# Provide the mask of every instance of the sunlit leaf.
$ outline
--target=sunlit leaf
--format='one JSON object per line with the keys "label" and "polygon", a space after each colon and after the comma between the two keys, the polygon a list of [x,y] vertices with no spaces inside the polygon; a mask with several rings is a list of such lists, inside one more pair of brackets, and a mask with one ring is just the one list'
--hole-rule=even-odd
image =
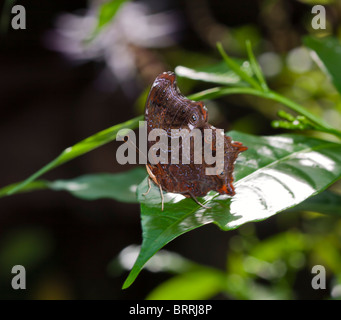
{"label": "sunlit leaf", "polygon": [[236,195],[232,198],[211,192],[199,200],[211,209],[206,209],[199,206],[191,199],[178,194],[165,193],[165,210],[161,211],[161,199],[158,188],[154,185],[148,195],[143,196],[149,187],[146,178],[138,188],[138,195],[141,202],[141,214],[143,234],[143,240],[140,254],[123,287],[128,287],[134,280],[144,265],[158,250],[171,241],[182,234],[209,223],[214,223],[224,230],[229,230],[237,228],[246,222],[263,220],[275,214],[298,204],[315,194],[319,193],[341,177],[341,144],[295,135],[283,135],[268,137],[260,137],[234,132],[228,134],[235,140],[240,141],[250,148],[239,156],[235,168],[235,185]]}
{"label": "sunlit leaf", "polygon": [[[245,84],[236,73],[229,68],[224,61],[208,66],[194,68],[190,68],[183,66],[178,66],[175,68],[175,72],[178,76],[201,81],[213,83],[225,85],[237,84],[242,85],[240,84]],[[239,67],[243,66],[248,69],[248,72],[252,72],[248,63],[244,63],[244,61],[238,61]]]}

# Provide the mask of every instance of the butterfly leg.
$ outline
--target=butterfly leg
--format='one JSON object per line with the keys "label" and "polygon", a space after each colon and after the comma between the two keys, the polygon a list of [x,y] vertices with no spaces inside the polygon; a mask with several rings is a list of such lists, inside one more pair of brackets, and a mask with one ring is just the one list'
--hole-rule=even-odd
{"label": "butterfly leg", "polygon": [[202,207],[206,209],[211,209],[211,207],[208,207],[199,202],[195,196],[194,196],[192,192],[189,191],[188,193],[195,202]]}
{"label": "butterfly leg", "polygon": [[148,194],[151,188],[151,180],[159,187],[161,199],[162,209],[163,212],[164,206],[164,199],[163,192],[161,186],[158,182],[155,176],[152,172],[149,166],[147,164],[146,167],[149,177],[148,176],[148,181],[149,187],[146,193],[143,194],[144,196]]}
{"label": "butterfly leg", "polygon": [[161,198],[161,211],[165,210],[164,209],[164,198],[162,189],[160,183],[159,186]]}
{"label": "butterfly leg", "polygon": [[149,175],[148,178],[148,190],[144,193],[141,195],[145,196],[150,192],[151,186],[151,179]]}

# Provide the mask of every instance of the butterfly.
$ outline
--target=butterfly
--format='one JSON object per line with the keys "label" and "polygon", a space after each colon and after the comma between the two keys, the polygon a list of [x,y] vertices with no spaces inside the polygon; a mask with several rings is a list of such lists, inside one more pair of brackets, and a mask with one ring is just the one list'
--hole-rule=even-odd
{"label": "butterfly", "polygon": [[[222,194],[233,196],[235,192],[233,185],[233,175],[234,165],[239,153],[248,150],[242,143],[233,141],[230,137],[223,134],[222,129],[218,129],[208,123],[208,111],[203,102],[193,101],[182,95],[177,85],[175,74],[171,72],[165,72],[157,76],[150,90],[145,107],[145,117],[148,137],[154,129],[162,129],[166,136],[166,143],[160,144],[160,139],[148,139],[147,145],[148,155],[154,155],[154,159],[148,156],[147,167],[149,188],[145,195],[150,191],[151,181],[159,187],[162,201],[162,211],[164,206],[163,190],[167,192],[178,193],[191,198],[202,207],[207,208],[196,199],[202,197],[212,190]],[[185,152],[183,144],[172,143],[174,139],[179,137],[173,134],[182,130],[190,134],[195,132],[199,138],[199,143],[195,141],[195,134],[188,144],[190,152]],[[205,147],[210,149],[213,156],[217,154],[218,147],[222,150],[219,165],[205,161],[204,152]],[[178,147],[177,153],[179,161],[174,161],[174,145]],[[156,159],[162,154],[164,155],[163,162]],[[206,174],[209,168],[212,174]],[[198,157],[201,162],[195,161]]]}

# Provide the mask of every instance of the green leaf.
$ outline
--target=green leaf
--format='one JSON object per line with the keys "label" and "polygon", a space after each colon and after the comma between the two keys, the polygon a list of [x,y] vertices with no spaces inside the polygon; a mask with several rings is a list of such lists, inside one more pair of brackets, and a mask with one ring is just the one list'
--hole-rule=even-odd
{"label": "green leaf", "polygon": [[229,230],[237,228],[247,222],[264,220],[275,214],[298,204],[310,197],[322,191],[341,177],[341,144],[326,141],[292,134],[266,137],[260,137],[234,132],[228,134],[235,140],[241,142],[250,148],[238,157],[235,167],[235,184],[236,195],[232,198],[211,192],[199,200],[211,209],[206,209],[199,206],[190,198],[185,198],[180,194],[165,193],[165,210],[161,211],[161,199],[158,188],[153,184],[149,193],[143,197],[143,193],[149,188],[146,178],[138,188],[138,196],[141,202],[141,218],[143,234],[143,240],[141,250],[136,262],[123,286],[125,288],[129,287],[135,279],[146,262],[162,247],[182,234],[209,223],[217,224],[222,230]]}
{"label": "green leaf", "polygon": [[261,68],[256,59],[252,50],[251,42],[248,39],[246,42],[246,46],[250,62],[252,69],[260,84],[263,89],[263,90],[268,91],[269,89],[262,72]]}
{"label": "green leaf", "polygon": [[[18,192],[24,193],[25,192],[37,191],[38,190],[47,189],[48,187],[49,182],[44,180],[36,180],[38,181],[33,181],[27,184],[23,187]],[[0,190],[0,198],[5,196],[8,195],[9,192],[17,187],[20,183],[16,183],[9,185],[1,189]]]}
{"label": "green leaf", "polygon": [[341,138],[341,131],[334,128],[327,123],[322,119],[309,111],[300,105],[289,99],[270,90],[266,91],[261,91],[261,90],[248,87],[214,87],[188,96],[189,99],[195,100],[216,99],[223,96],[234,94],[247,94],[256,96],[272,100],[280,103],[285,105],[289,108],[296,112],[308,120],[314,125],[314,129],[332,134],[340,138]]}
{"label": "green leaf", "polygon": [[127,0],[112,0],[102,4],[99,9],[98,18],[98,23],[95,32],[96,33],[100,32],[104,26],[108,24],[114,17],[123,3],[127,2]]}
{"label": "green leaf", "polygon": [[175,276],[161,284],[152,291],[149,294],[146,298],[148,300],[202,300],[211,298],[223,290],[226,279],[224,273],[218,270],[206,268],[201,268],[198,270],[192,271]]}
{"label": "green leaf", "polygon": [[262,88],[258,82],[245,70],[238,65],[235,60],[229,57],[224,50],[222,45],[221,43],[217,43],[217,48],[228,67],[232,70],[242,79],[256,89],[262,91]]}
{"label": "green leaf", "polygon": [[[113,199],[122,202],[133,203],[137,203],[136,191],[137,187],[146,176],[147,173],[145,168],[138,167],[131,170],[114,174],[108,173],[100,173],[84,175],[72,179],[51,181],[39,180],[31,182],[21,189],[20,192],[24,192],[35,191],[45,189],[49,189],[57,191],[65,191],[69,192],[74,196],[85,200],[108,199]],[[18,183],[2,188],[0,192],[0,197],[5,196],[9,190],[17,186]]]}
{"label": "green leaf", "polygon": [[305,45],[317,54],[312,56],[321,69],[327,73],[337,90],[341,93],[341,44],[339,40],[333,37],[324,38],[320,39],[309,36],[305,36],[303,41]]}
{"label": "green leaf", "polygon": [[146,176],[146,168],[139,167],[128,171],[115,174],[103,173],[84,175],[73,179],[65,180],[59,180],[49,183],[49,188],[60,191],[67,191],[79,198],[89,200],[104,199],[102,198],[112,199],[123,202],[133,203],[137,203],[136,190],[138,185]]}
{"label": "green leaf", "polygon": [[341,195],[331,191],[327,190],[313,197],[309,198],[295,207],[289,210],[300,211],[310,211],[325,214],[333,215],[337,216],[341,216]]}
{"label": "green leaf", "polygon": [[139,122],[143,120],[143,116],[140,116],[114,126],[99,132],[87,138],[64,150],[59,156],[22,182],[14,184],[9,188],[8,185],[0,190],[0,195],[4,193],[4,190],[6,190],[5,195],[10,195],[16,193],[47,172],[73,159],[91,151],[99,147],[116,139],[117,134],[120,130],[125,128],[134,129],[138,128]]}
{"label": "green leaf", "polygon": [[[246,83],[242,81],[240,77],[233,71],[228,67],[224,61],[218,63],[204,67],[190,68],[183,66],[178,66],[174,69],[177,76],[183,77],[194,80],[225,85],[245,85]],[[245,66],[245,61],[235,60],[239,67]],[[252,72],[248,63],[245,67],[249,69],[249,72]]]}

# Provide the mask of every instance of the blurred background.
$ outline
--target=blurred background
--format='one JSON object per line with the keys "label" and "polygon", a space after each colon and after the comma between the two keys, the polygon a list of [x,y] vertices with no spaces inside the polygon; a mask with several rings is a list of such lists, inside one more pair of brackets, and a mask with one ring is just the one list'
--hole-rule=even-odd
{"label": "blurred background", "polygon": [[[206,0],[161,1],[157,0],[126,1],[113,19],[98,34],[94,33],[98,20],[98,8],[106,1],[41,1],[9,1],[1,3],[0,80],[0,134],[1,148],[0,167],[1,187],[22,180],[56,157],[65,148],[99,131],[143,113],[146,95],[155,77],[163,71],[173,70],[178,65],[197,67],[220,61],[215,42],[221,41],[230,56],[246,58],[245,41],[249,38],[271,88],[320,114],[335,127],[341,127],[341,100],[334,87],[317,67],[302,44],[302,36],[308,34],[319,36],[332,35],[341,38],[341,1],[285,0],[242,0],[238,1]],[[173,277],[175,273],[144,270],[129,290],[120,290],[128,271],[117,258],[124,249],[142,241],[139,212],[139,205],[122,203],[111,200],[82,201],[65,192],[39,191],[0,199],[0,299],[143,299],[149,296],[158,298],[156,288]],[[224,232],[212,225],[197,229],[176,239],[165,248],[179,254],[176,258],[211,267],[226,273],[234,287],[229,291],[203,295],[204,298],[227,299],[281,298],[286,299],[318,299],[337,298],[341,296],[341,259],[340,250],[341,222],[332,216],[324,216],[309,212],[299,213],[292,210],[255,224],[248,224],[234,231]],[[277,108],[268,108],[273,102],[239,95],[208,102],[210,122],[220,128],[262,135],[277,134],[284,131],[272,129],[270,122],[276,118]],[[132,166],[121,167],[116,161],[115,152],[119,142],[113,142],[59,167],[44,176],[47,180],[66,179],[88,173],[107,172],[114,173],[129,170]],[[327,290],[314,290],[311,286],[311,267],[317,264],[325,265],[327,272]],[[27,290],[13,290],[11,286],[11,268],[17,264],[25,266],[27,274]],[[11,7],[15,4],[23,5],[26,10],[26,30],[11,29]],[[324,4],[327,19],[326,30],[314,30],[310,24],[314,16],[311,11],[315,4]],[[185,95],[208,88],[207,84],[179,78],[180,89]]]}

